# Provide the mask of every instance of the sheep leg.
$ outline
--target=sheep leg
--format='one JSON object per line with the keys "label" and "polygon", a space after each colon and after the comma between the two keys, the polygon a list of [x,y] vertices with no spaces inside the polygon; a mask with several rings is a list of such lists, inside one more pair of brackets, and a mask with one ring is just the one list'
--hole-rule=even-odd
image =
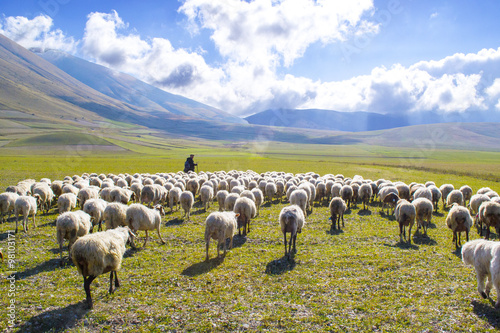
{"label": "sheep leg", "polygon": [[36,222],[35,219],[36,214],[34,212],[33,214],[33,223],[35,228],[37,228]]}
{"label": "sheep leg", "polygon": [[[296,240],[297,234],[296,232],[293,236],[293,252],[296,253]],[[290,243],[292,240],[291,238]]]}
{"label": "sheep leg", "polygon": [[233,237],[231,234],[230,239],[229,249],[232,249],[233,245]]}
{"label": "sheep leg", "polygon": [[412,224],[409,225],[408,234],[408,241],[411,245],[411,232]]}
{"label": "sheep leg", "polygon": [[92,282],[96,277],[91,275],[90,276],[84,277],[84,289],[86,293],[86,299],[89,309],[91,309],[93,308],[93,304],[91,295],[90,290],[90,285]]}
{"label": "sheep leg", "polygon": [[285,254],[286,257],[287,255],[287,243],[286,236],[286,232],[283,233],[284,238]]}
{"label": "sheep leg", "polygon": [[209,259],[209,251],[210,237],[207,238],[206,236],[206,256],[205,260],[208,261]]}
{"label": "sheep leg", "polygon": [[403,242],[404,231],[404,227],[402,223],[399,223],[400,235],[400,242]]}
{"label": "sheep leg", "polygon": [[146,246],[148,239],[148,230],[145,231],[146,234],[145,241],[143,245],[143,247],[147,247]]}
{"label": "sheep leg", "polygon": [[16,212],[16,226],[15,233],[19,232],[18,231],[18,224],[19,220],[19,216]]}
{"label": "sheep leg", "polygon": [[488,240],[489,240],[490,233],[490,229],[489,226],[486,226],[486,234],[485,239]]}
{"label": "sheep leg", "polygon": [[158,225],[157,232],[162,244],[165,244],[166,243],[163,239],[160,233],[160,229],[161,223]]}
{"label": "sheep leg", "polygon": [[28,217],[29,217],[27,214],[25,217],[24,215],[23,222],[23,229],[26,234],[28,230]]}

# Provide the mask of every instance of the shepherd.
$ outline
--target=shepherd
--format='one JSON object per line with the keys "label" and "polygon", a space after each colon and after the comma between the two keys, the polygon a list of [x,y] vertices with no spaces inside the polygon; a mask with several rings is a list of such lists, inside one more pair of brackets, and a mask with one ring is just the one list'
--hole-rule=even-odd
{"label": "shepherd", "polygon": [[190,171],[193,171],[194,173],[195,167],[199,164],[195,164],[193,159],[195,155],[193,154],[191,154],[186,160],[184,168],[184,172],[187,173]]}

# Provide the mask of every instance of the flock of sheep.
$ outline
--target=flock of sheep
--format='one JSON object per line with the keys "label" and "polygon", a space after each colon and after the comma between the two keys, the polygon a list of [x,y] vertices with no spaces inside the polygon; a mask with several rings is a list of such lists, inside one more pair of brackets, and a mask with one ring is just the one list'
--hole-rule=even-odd
{"label": "flock of sheep", "polygon": [[[165,243],[161,235],[162,218],[167,207],[172,212],[181,206],[188,221],[197,195],[206,212],[213,202],[217,200],[219,210],[208,215],[205,222],[206,261],[209,259],[210,239],[218,240],[217,253],[219,257],[221,245],[227,251],[226,239],[231,249],[234,233],[245,236],[250,232],[251,221],[257,216],[263,203],[287,200],[289,204],[282,209],[279,215],[279,221],[284,240],[285,256],[289,258],[296,249],[296,238],[305,226],[307,216],[312,212],[315,201],[319,206],[329,205],[331,229],[344,227],[344,214],[352,205],[363,204],[363,209],[367,209],[369,203],[379,200],[389,215],[391,208],[400,229],[400,241],[406,240],[411,243],[411,229],[415,223],[425,234],[440,201],[448,210],[446,224],[453,232],[453,241],[457,249],[461,244],[461,233],[465,231],[468,242],[471,226],[476,225],[481,236],[486,227],[486,240],[490,235],[490,227],[495,227],[498,235],[500,231],[500,196],[489,188],[481,188],[475,195],[468,185],[455,190],[452,184],[444,184],[438,188],[433,182],[408,184],[381,179],[373,181],[358,175],[351,178],[330,174],[322,176],[314,173],[294,174],[282,172],[268,172],[260,174],[252,171],[233,171],[148,174],[84,174],[53,181],[45,178],[38,182],[31,179],[21,181],[16,185],[10,186],[0,196],[0,210],[2,223],[14,213],[17,233],[20,214],[24,232],[28,232],[28,220],[31,215],[35,227],[37,210],[48,211],[57,206],[56,235],[60,250],[61,264],[64,240],[68,240],[68,254],[83,277],[88,306],[92,308],[90,285],[97,276],[110,272],[110,293],[119,286],[118,273],[127,242],[134,248],[137,231],[144,230],[146,235],[143,247],[148,243],[148,231],[156,231],[161,242]],[[478,289],[481,295],[485,296],[484,287]],[[487,292],[492,288],[490,277]],[[498,277],[498,287],[500,292],[500,273]],[[100,231],[104,222],[106,231]],[[472,263],[464,257],[464,263]],[[95,227],[99,232],[93,233]]]}

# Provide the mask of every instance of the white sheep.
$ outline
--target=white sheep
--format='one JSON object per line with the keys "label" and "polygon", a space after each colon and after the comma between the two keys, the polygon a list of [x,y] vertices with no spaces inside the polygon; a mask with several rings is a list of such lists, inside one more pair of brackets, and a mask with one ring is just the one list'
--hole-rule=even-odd
{"label": "white sheep", "polygon": [[128,206],[118,202],[114,202],[106,205],[103,216],[104,222],[105,220],[106,229],[112,229],[116,228],[120,226],[127,226],[126,213]]}
{"label": "white sheep", "polygon": [[466,206],[466,204],[469,200],[469,203],[473,192],[473,191],[471,187],[467,185],[463,185],[460,189],[463,195],[463,205]]}
{"label": "white sheep", "polygon": [[[416,210],[415,206],[411,203],[404,199],[400,199],[397,204],[394,213],[395,217],[398,222],[400,231],[400,242],[403,242],[403,238],[411,244],[411,230],[416,218]],[[405,227],[408,227],[408,238],[406,238]]]}
{"label": "white sheep", "polygon": [[[148,231],[153,230],[157,230],[157,232],[162,244],[166,244],[162,237],[160,231],[162,216],[164,213],[163,207],[161,205],[157,205],[154,209],[149,208],[140,203],[136,203],[131,205],[127,208],[126,215],[126,220],[129,228],[134,234],[138,231],[143,230],[145,231],[146,237],[143,246],[144,248],[146,246],[148,239]],[[132,246],[135,247],[135,246],[132,242]]]}
{"label": "white sheep", "polygon": [[461,232],[465,232],[467,241],[469,241],[469,232],[472,225],[472,219],[468,209],[455,203],[454,203],[452,207],[448,213],[446,220],[446,224],[453,232],[453,241],[457,250],[461,244]]}
{"label": "white sheep", "polygon": [[135,194],[136,193],[131,190],[125,188],[119,187],[115,187],[111,190],[110,195],[110,201],[113,202],[120,202],[123,204],[128,204],[129,201],[134,200],[135,200]]}
{"label": "white sheep", "polygon": [[[141,197],[141,192],[143,188],[144,187],[142,183],[138,182],[132,182],[130,186],[130,190],[134,192],[134,197],[133,199],[136,203]],[[173,188],[173,185],[172,186]]]}
{"label": "white sheep", "polygon": [[436,188],[438,187],[434,185],[430,185],[427,187],[431,192],[432,196],[432,200],[431,200],[434,206],[435,211],[437,212],[439,202],[442,196],[442,194],[439,188]]}
{"label": "white sheep", "polygon": [[68,246],[68,255],[70,252],[71,247],[78,238],[88,234],[92,227],[90,215],[80,210],[78,211],[70,212],[66,212],[58,216],[56,220],[56,229],[57,241],[59,245],[60,253],[60,257],[61,265],[63,264],[63,260],[62,249],[65,238],[69,241]]}
{"label": "white sheep", "polygon": [[113,293],[113,275],[115,288],[119,288],[119,281],[116,271],[120,269],[123,256],[125,252],[125,244],[133,239],[133,234],[127,226],[118,228],[86,235],[77,239],[71,248],[71,257],[73,262],[84,279],[84,289],[86,293],[86,299],[88,307],[92,309],[93,305],[90,290],[90,285],[95,278],[100,275],[105,273],[110,272],[110,284],[109,293]]}
{"label": "white sheep", "polygon": [[5,222],[5,215],[8,214],[7,220],[8,219],[9,219],[12,213],[14,212],[15,208],[15,202],[19,196],[17,193],[11,192],[5,192],[1,194],[0,195],[0,203],[1,223]]}
{"label": "white sheep", "polygon": [[258,188],[253,188],[251,191],[254,196],[255,200],[255,204],[257,209],[257,211],[256,215],[258,216],[260,211],[260,206],[262,205],[264,198],[262,191]]}
{"label": "white sheep", "polygon": [[233,244],[233,237],[236,231],[237,227],[237,220],[238,215],[233,212],[213,212],[206,218],[205,225],[205,232],[206,254],[206,261],[210,260],[209,259],[209,249],[210,239],[218,240],[217,249],[217,257],[220,258],[220,245],[224,243],[224,257],[226,254],[227,249],[226,244],[226,239],[230,238],[229,250],[231,249]]}
{"label": "white sheep", "polygon": [[38,195],[40,199],[39,200],[38,207],[46,213],[50,210],[53,198],[54,198],[54,194],[48,183],[43,182],[39,182],[41,183],[37,183],[33,184],[31,191],[34,195]]}
{"label": "white sheep", "polygon": [[416,208],[416,213],[417,231],[421,226],[424,230],[424,234],[427,234],[427,229],[431,222],[433,210],[433,206],[431,201],[426,198],[419,198],[411,202]]}
{"label": "white sheep", "polygon": [[205,212],[210,207],[210,203],[213,199],[214,194],[213,187],[209,185],[203,185],[200,189],[200,197],[203,204],[204,210]]}
{"label": "white sheep", "polygon": [[316,185],[316,199],[321,205],[322,200],[327,196],[327,190],[326,183],[324,182],[318,182]]}
{"label": "white sheep", "polygon": [[292,192],[290,196],[290,204],[292,205],[296,205],[301,208],[304,216],[308,215],[307,214],[306,208],[307,210],[308,195],[307,193],[304,189],[298,188]]}
{"label": "white sheep", "polygon": [[33,216],[33,223],[35,227],[37,227],[36,223],[35,218],[37,211],[37,204],[40,200],[38,194],[34,196],[20,196],[16,199],[15,204],[16,227],[15,233],[19,232],[18,231],[18,226],[19,214],[23,213],[23,228],[24,232],[27,232],[28,228],[27,226],[29,214]]}
{"label": "white sheep", "polygon": [[481,204],[479,211],[479,219],[481,231],[482,231],[482,224],[486,225],[486,239],[489,239],[490,233],[490,227],[492,226],[496,229],[496,233],[500,235],[500,204],[494,201],[486,201]]}
{"label": "white sheep", "polygon": [[188,222],[190,219],[190,213],[194,203],[194,197],[191,191],[183,191],[180,196],[180,204],[182,208],[184,211],[184,217],[187,217]]}
{"label": "white sheep", "polygon": [[219,211],[221,212],[225,210],[225,200],[226,198],[229,194],[227,190],[219,190],[216,196],[219,207]]}
{"label": "white sheep", "polygon": [[95,199],[99,198],[99,188],[98,188],[94,186],[89,186],[79,190],[78,195],[77,195],[80,207],[84,207],[86,201],[90,199]]}
{"label": "white sheep", "polygon": [[[290,257],[291,253],[292,241],[293,243],[293,251],[296,252],[296,241],[297,233],[301,233],[302,229],[305,224],[305,218],[303,213],[302,208],[296,205],[291,205],[283,208],[280,213],[279,217],[279,221],[282,233],[283,233],[285,250],[285,256]],[[287,252],[287,246],[286,233],[290,233],[290,238]]]}
{"label": "white sheep", "polygon": [[266,199],[270,202],[272,202],[273,198],[276,196],[277,190],[276,184],[273,182],[267,182],[265,188],[265,195]]}
{"label": "white sheep", "polygon": [[448,195],[446,199],[446,203],[448,207],[450,207],[454,204],[452,203],[456,203],[462,206],[464,205],[463,195],[461,191],[459,190],[452,190]]}
{"label": "white sheep", "polygon": [[413,195],[413,200],[420,198],[425,198],[432,202],[433,201],[433,197],[432,193],[430,189],[426,187],[419,187],[421,188],[417,188]]}
{"label": "white sheep", "polygon": [[75,194],[71,193],[64,193],[59,196],[59,197],[57,202],[59,214],[60,214],[71,211],[72,209],[76,208],[77,202],[77,197]]}
{"label": "white sheep", "polygon": [[439,188],[442,194],[443,210],[446,206],[446,200],[449,193],[454,190],[454,186],[451,184],[444,184],[439,187]]}
{"label": "white sheep", "polygon": [[340,191],[340,196],[347,204],[348,209],[350,208],[351,202],[353,198],[353,190],[351,186],[349,185],[343,185]]}
{"label": "white sheep", "polygon": [[363,203],[363,210],[366,210],[366,206],[367,206],[373,194],[373,191],[371,186],[369,183],[365,183],[361,185],[358,191],[358,197]]}
{"label": "white sheep", "polygon": [[236,200],[240,197],[238,193],[229,193],[227,197],[225,198],[224,205],[225,211],[233,211]]}
{"label": "white sheep", "polygon": [[[489,298],[492,286],[495,288],[497,295],[500,295],[500,242],[490,241],[481,239],[477,239],[465,243],[462,248],[462,259],[465,265],[472,266],[474,267],[476,273],[478,293],[484,298]],[[495,304],[495,308],[500,308],[500,297],[497,296],[497,301]]]}
{"label": "white sheep", "polygon": [[98,225],[98,231],[102,231],[102,222],[104,219],[104,212],[106,207],[108,203],[104,200],[99,198],[100,199],[88,199],[85,203],[83,207],[83,211],[91,216],[92,225],[91,231],[92,233],[94,225]]}
{"label": "white sheep", "polygon": [[238,234],[241,235],[241,228],[243,228],[243,235],[246,236],[250,231],[250,225],[251,219],[256,216],[256,208],[255,204],[252,200],[245,197],[239,197],[235,202],[233,210],[238,216],[237,220],[238,228]]}
{"label": "white sheep", "polygon": [[255,195],[250,191],[252,190],[244,190],[240,195],[240,197],[245,197],[251,200],[255,203],[256,199],[255,200]]}
{"label": "white sheep", "polygon": [[338,228],[340,231],[340,221],[342,218],[342,225],[344,228],[344,214],[347,209],[347,207],[343,199],[339,197],[334,197],[330,202],[329,207],[331,218],[330,216],[331,222],[331,229],[336,229],[336,224],[338,224]]}
{"label": "white sheep", "polygon": [[173,211],[174,205],[177,211],[178,209],[178,205],[180,201],[180,196],[182,192],[182,190],[181,189],[177,187],[173,187],[169,192],[168,198],[169,200],[169,207],[171,212],[173,212]]}

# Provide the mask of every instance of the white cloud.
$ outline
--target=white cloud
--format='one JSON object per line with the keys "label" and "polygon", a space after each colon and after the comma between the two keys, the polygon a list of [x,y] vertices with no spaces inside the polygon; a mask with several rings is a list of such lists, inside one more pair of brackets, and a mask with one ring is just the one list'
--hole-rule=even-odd
{"label": "white cloud", "polygon": [[59,29],[52,30],[53,20],[48,16],[44,15],[40,15],[30,20],[30,19],[21,16],[13,17],[8,17],[0,21],[0,33],[11,39],[26,48],[35,48],[43,50],[50,49],[59,49],[71,53],[75,51],[77,44],[72,37],[66,37],[64,33]]}

